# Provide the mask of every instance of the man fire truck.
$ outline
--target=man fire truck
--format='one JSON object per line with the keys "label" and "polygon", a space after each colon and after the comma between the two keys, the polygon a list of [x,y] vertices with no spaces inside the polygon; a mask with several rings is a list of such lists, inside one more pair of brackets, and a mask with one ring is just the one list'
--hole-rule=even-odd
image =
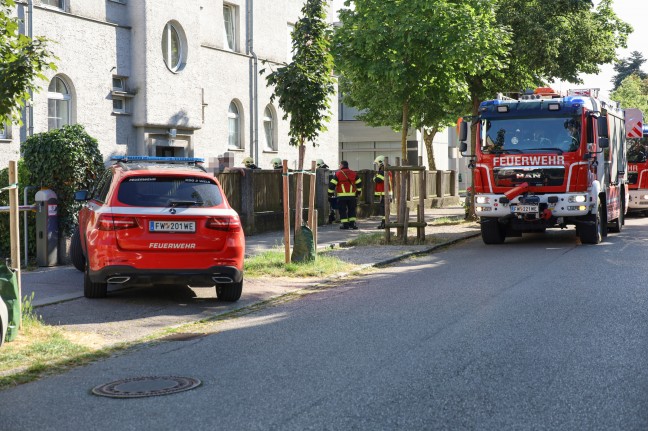
{"label": "man fire truck", "polygon": [[[598,98],[598,89],[570,90],[565,97],[546,87],[537,89],[531,94],[522,94],[516,99],[500,95],[495,99],[482,102],[476,120],[476,142],[474,154],[470,156],[474,180],[475,214],[480,217],[482,239],[487,244],[500,244],[509,236],[519,236],[527,232],[543,232],[548,228],[564,228],[568,225],[574,225],[582,243],[598,244],[609,230],[619,232],[622,228],[628,200],[627,171],[624,113],[615,102],[604,101]],[[462,155],[467,150],[468,122],[461,122],[460,137]]]}
{"label": "man fire truck", "polygon": [[629,193],[628,212],[648,214],[648,127],[643,125],[643,115],[641,111],[637,109],[626,109],[626,136],[628,139],[628,175]]}

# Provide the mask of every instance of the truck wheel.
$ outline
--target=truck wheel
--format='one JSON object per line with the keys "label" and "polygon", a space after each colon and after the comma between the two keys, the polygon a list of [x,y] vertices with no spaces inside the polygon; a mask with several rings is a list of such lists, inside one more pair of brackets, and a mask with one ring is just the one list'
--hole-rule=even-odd
{"label": "truck wheel", "polygon": [[237,283],[221,284],[216,285],[216,294],[218,299],[222,301],[231,302],[235,302],[241,297],[243,284],[243,280]]}
{"label": "truck wheel", "polygon": [[81,271],[85,271],[85,259],[82,248],[79,227],[77,226],[74,231],[71,238],[70,253],[70,257],[73,265],[77,270]]}
{"label": "truck wheel", "polygon": [[613,221],[612,226],[610,226],[610,232],[616,233],[620,233],[624,224],[624,213],[625,207],[623,201],[621,201],[621,206],[620,213],[617,219]]}
{"label": "truck wheel", "polygon": [[481,231],[482,239],[485,244],[502,244],[505,239],[505,231],[503,226],[501,226],[497,219],[491,219],[482,217],[480,225],[481,225]]}
{"label": "truck wheel", "polygon": [[602,240],[604,235],[603,232],[604,226],[601,220],[604,220],[603,213],[605,209],[599,200],[598,205],[598,212],[594,215],[589,215],[587,221],[594,222],[586,225],[581,225],[578,230],[580,238],[582,243],[591,244],[599,244]]}
{"label": "truck wheel", "polygon": [[106,297],[107,293],[107,283],[96,282],[92,282],[89,275],[89,267],[86,261],[84,276],[84,296],[87,298],[102,298]]}

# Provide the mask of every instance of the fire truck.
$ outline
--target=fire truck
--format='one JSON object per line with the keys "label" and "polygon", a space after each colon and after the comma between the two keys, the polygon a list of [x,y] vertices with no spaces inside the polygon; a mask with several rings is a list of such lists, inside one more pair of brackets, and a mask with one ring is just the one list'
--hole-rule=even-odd
{"label": "fire truck", "polygon": [[[477,116],[469,119],[476,130],[474,154],[469,155],[474,181],[474,199],[475,213],[480,219],[482,240],[487,244],[499,244],[504,242],[506,237],[520,237],[523,233],[542,232],[549,228],[565,228],[572,224],[582,243],[599,244],[609,231],[620,232],[623,226],[628,200],[625,116],[618,103],[602,100],[598,96],[598,89],[569,90],[566,95],[561,95],[546,87],[512,97],[499,94],[496,99],[482,102]],[[460,127],[459,139],[462,156],[468,150],[469,124],[465,120]]]}
{"label": "fire truck", "polygon": [[643,116],[641,111],[637,109],[627,109],[626,114],[627,123],[633,122],[626,127],[628,142],[628,177],[629,191],[628,212],[648,214],[648,127],[643,124]]}

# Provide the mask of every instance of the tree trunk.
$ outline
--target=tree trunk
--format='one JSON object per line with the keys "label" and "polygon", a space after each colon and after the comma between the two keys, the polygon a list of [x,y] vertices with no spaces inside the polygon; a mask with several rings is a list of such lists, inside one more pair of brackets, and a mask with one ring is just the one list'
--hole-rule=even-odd
{"label": "tree trunk", "polygon": [[402,160],[402,164],[404,165],[408,164],[407,157],[407,142],[408,128],[409,106],[409,100],[407,100],[403,103],[402,114],[402,131],[401,142]]}
{"label": "tree trunk", "polygon": [[436,171],[436,166],[433,149],[433,139],[438,132],[437,126],[435,126],[430,129],[424,129],[424,142],[427,154],[428,162],[428,170],[432,171]]}
{"label": "tree trunk", "polygon": [[[477,217],[475,213],[475,171],[473,167],[471,178],[471,183],[470,200],[471,204],[470,208],[469,217],[470,220],[477,220]],[[473,121],[470,132],[471,140],[471,150],[470,154],[474,155],[476,151],[477,127],[477,123]],[[478,97],[476,91],[471,92],[472,104],[472,115],[477,118],[479,111],[479,106],[481,102]]]}

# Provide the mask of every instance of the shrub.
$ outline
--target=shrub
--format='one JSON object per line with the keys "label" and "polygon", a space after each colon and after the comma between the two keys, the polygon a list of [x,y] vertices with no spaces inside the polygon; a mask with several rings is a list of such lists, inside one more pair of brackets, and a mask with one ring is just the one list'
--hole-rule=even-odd
{"label": "shrub", "polygon": [[[10,247],[10,225],[8,212],[2,212],[0,215],[0,258],[4,259],[10,257],[11,248]],[[24,188],[29,185],[29,181],[30,174],[25,165],[24,160],[18,160],[18,197],[21,206],[24,202]],[[28,218],[28,252],[29,256],[34,257],[36,252],[35,249],[35,212],[27,212]],[[9,171],[7,167],[0,171],[0,188],[7,186],[9,183]],[[20,217],[21,235],[20,239],[21,243],[20,251],[22,255],[24,249],[23,224],[24,213],[20,212]],[[0,206],[9,206],[9,195],[6,191],[0,194]],[[36,189],[32,189],[28,191],[28,202],[33,204]]]}
{"label": "shrub", "polygon": [[77,213],[81,206],[79,202],[74,201],[74,192],[83,189],[89,189],[93,182],[104,170],[103,158],[98,148],[98,141],[86,133],[83,126],[78,124],[35,135],[27,139],[21,146],[25,164],[30,174],[29,184],[52,189],[58,195],[59,236],[70,236],[76,221]]}

